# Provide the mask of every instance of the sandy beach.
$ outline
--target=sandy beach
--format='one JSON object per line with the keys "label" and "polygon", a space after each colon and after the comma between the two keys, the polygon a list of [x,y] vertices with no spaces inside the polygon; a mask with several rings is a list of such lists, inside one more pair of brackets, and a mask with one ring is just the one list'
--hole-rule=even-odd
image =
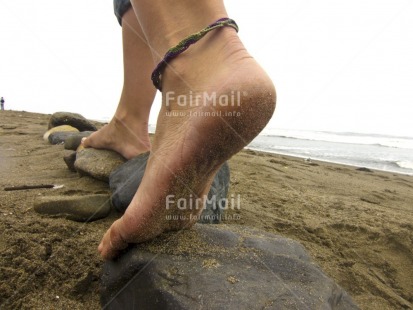
{"label": "sandy beach", "polygon": [[[231,172],[230,198],[239,199],[239,208],[228,209],[225,223],[251,226],[297,240],[307,249],[314,260],[324,271],[349,293],[362,309],[412,309],[413,303],[413,176],[361,169],[354,167],[313,161],[247,150],[243,150],[229,161]],[[88,177],[82,177],[68,170],[63,160],[64,146],[50,144],[42,139],[47,126],[50,115],[12,111],[0,111],[0,309],[99,309],[99,281],[103,262],[98,255],[97,246],[103,234],[118,215],[113,212],[108,218],[87,224],[41,216],[33,211],[33,203],[38,197],[56,195],[77,195],[110,193],[107,184]],[[64,185],[58,189],[43,189],[16,191],[4,191],[4,187],[37,184]]]}

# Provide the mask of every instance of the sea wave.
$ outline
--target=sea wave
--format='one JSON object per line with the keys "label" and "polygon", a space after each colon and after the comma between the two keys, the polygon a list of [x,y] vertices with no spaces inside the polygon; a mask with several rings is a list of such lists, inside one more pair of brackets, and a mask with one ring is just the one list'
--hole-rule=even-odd
{"label": "sea wave", "polygon": [[369,145],[374,145],[382,147],[394,148],[413,149],[413,138],[407,137],[402,137],[383,135],[372,134],[344,133],[339,133],[315,131],[282,130],[267,130],[260,136],[270,137],[316,141],[339,143]]}
{"label": "sea wave", "polygon": [[396,164],[398,167],[408,169],[412,169],[413,171],[413,161],[409,161],[405,160],[406,161],[397,161]]}
{"label": "sea wave", "polygon": [[376,159],[371,158],[362,160],[354,158],[346,158],[342,156],[335,154],[318,154],[316,155],[311,152],[304,151],[299,153],[297,152],[292,152],[287,149],[280,149],[276,150],[267,148],[262,146],[257,146],[251,145],[246,148],[248,149],[272,153],[277,154],[290,156],[307,159],[309,158],[326,162],[341,164],[357,167],[364,167],[384,171],[399,173],[409,175],[413,175],[413,162],[407,160],[397,161],[376,158]]}

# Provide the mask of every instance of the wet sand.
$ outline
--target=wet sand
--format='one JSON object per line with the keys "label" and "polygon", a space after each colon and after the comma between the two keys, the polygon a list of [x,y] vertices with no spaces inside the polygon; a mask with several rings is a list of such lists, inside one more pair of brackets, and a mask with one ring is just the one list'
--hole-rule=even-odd
{"label": "wet sand", "polygon": [[[352,296],[362,309],[410,309],[413,305],[413,177],[391,173],[375,171],[360,171],[355,167],[311,161],[285,156],[245,150],[233,157],[229,162],[231,170],[230,200],[234,197],[233,209],[228,210],[225,224],[240,224],[258,228],[297,240],[305,246],[317,264]],[[5,309],[42,309],[47,308],[70,309],[99,309],[99,280],[102,264],[96,249],[102,235],[117,216],[114,212],[106,219],[86,224],[44,217],[33,211],[33,203],[38,196],[61,195],[76,195],[109,193],[107,184],[69,171],[63,161],[63,149],[61,145],[53,146],[42,140],[42,134],[46,131],[49,115],[10,111],[0,111],[0,308]],[[6,192],[4,186],[47,184],[65,185],[59,189],[41,189]]]}

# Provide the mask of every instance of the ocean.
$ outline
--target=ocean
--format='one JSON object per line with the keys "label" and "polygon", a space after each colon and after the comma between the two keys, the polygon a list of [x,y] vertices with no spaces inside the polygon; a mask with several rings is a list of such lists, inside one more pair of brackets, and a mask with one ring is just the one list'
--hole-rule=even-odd
{"label": "ocean", "polygon": [[[409,137],[373,134],[338,132],[314,131],[275,129],[264,129],[264,131],[253,140],[246,148],[255,150],[303,158],[367,168],[404,174],[413,175],[413,137]],[[155,133],[155,126],[150,124],[149,129],[151,133]]]}
{"label": "ocean", "polygon": [[321,131],[308,131],[271,129],[267,129],[253,140],[247,147],[251,149],[286,155],[354,166],[413,175],[413,137],[408,137],[372,134],[327,132]]}

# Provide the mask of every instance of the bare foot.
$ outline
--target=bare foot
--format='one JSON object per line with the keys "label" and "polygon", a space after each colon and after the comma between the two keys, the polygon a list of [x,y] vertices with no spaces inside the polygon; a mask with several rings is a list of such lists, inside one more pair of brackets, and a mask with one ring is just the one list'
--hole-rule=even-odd
{"label": "bare foot", "polygon": [[98,149],[109,149],[117,152],[127,159],[130,159],[150,150],[151,146],[148,133],[148,124],[137,119],[121,120],[115,115],[111,122],[82,141],[83,146],[87,148],[90,147]]}
{"label": "bare foot", "polygon": [[[215,173],[226,160],[246,146],[265,126],[272,116],[275,106],[275,89],[270,79],[245,49],[233,30],[228,28],[215,31],[200,41],[189,50],[172,61],[172,68],[167,68],[162,77],[163,85],[163,104],[158,118],[157,129],[151,153],[143,180],[131,203],[123,216],[114,222],[103,238],[99,248],[101,255],[107,259],[113,258],[129,243],[139,243],[155,237],[165,231],[188,228],[195,223],[203,205],[196,209],[197,203],[204,201]],[[179,215],[178,219],[171,218],[171,215]],[[194,104],[197,99],[199,104]]]}

